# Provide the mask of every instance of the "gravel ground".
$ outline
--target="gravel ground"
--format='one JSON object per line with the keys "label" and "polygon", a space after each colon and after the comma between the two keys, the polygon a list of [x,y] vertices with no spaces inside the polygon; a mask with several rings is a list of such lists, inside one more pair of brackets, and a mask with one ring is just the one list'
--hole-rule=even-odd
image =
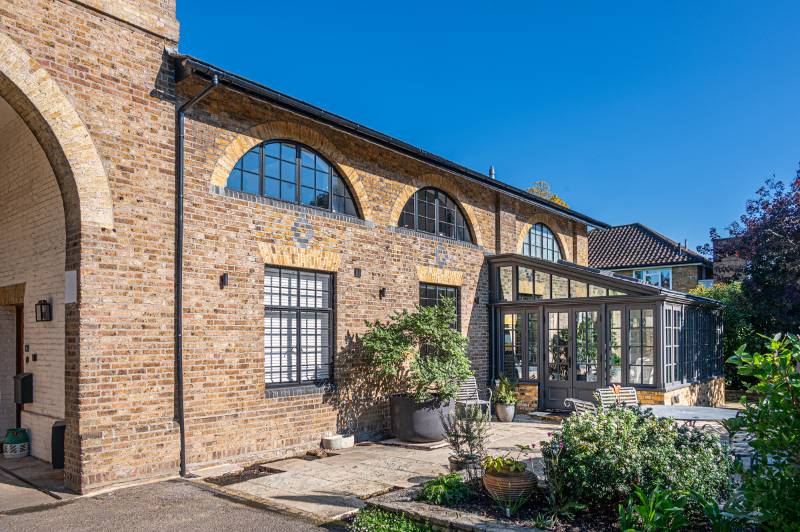
{"label": "gravel ground", "polygon": [[94,497],[86,497],[55,506],[36,508],[9,515],[0,515],[0,531],[56,530],[61,531],[100,531],[107,532],[168,530],[173,531],[271,530],[289,532],[332,530],[336,528],[321,528],[301,519],[246,505],[208,491],[187,481],[174,480],[123,489]]}

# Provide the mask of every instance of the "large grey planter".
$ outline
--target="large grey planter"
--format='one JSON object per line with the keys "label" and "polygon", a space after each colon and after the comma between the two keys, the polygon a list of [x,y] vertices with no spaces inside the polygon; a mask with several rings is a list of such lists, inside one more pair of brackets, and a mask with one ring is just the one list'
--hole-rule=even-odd
{"label": "large grey planter", "polygon": [[495,412],[497,417],[499,421],[504,422],[512,422],[515,414],[515,404],[501,404],[497,403],[495,406]]}
{"label": "large grey planter", "polygon": [[443,403],[439,401],[431,401],[423,403],[418,403],[409,395],[395,395],[390,398],[391,429],[394,436],[401,440],[416,443],[428,443],[443,440],[445,435],[440,413],[447,415],[454,409],[453,402]]}

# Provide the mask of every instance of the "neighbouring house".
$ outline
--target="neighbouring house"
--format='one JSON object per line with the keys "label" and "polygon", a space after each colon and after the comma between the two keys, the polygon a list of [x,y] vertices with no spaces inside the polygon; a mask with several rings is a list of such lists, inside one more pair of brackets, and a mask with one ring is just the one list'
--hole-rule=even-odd
{"label": "neighbouring house", "polygon": [[713,278],[715,282],[726,283],[743,280],[746,273],[747,263],[745,259],[740,256],[738,251],[735,246],[738,237],[728,237],[726,238],[717,238],[712,241],[713,247]]}
{"label": "neighbouring house", "polygon": [[[603,223],[177,51],[179,32],[174,0],[98,1],[7,0],[0,11],[0,361],[0,427],[22,426],[30,432],[33,456],[50,461],[52,426],[66,422],[65,477],[68,485],[83,493],[116,483],[167,476],[227,461],[241,462],[283,456],[318,445],[323,436],[350,429],[365,438],[386,432],[388,413],[386,397],[367,384],[371,373],[358,353],[358,336],[366,330],[365,320],[385,319],[397,311],[454,297],[476,376],[483,387],[505,374],[516,379],[528,408],[563,408],[564,396],[589,397],[594,389],[614,382],[637,387],[644,402],[716,403],[722,399],[719,304],[703,299],[590,267],[590,231],[610,230]],[[14,404],[12,375],[31,373],[33,402]]]}
{"label": "neighbouring house", "polygon": [[687,292],[699,284],[710,285],[713,281],[713,263],[700,254],[640,223],[594,229],[589,234],[589,263],[591,267],[635,278],[645,283],[680,292]]}

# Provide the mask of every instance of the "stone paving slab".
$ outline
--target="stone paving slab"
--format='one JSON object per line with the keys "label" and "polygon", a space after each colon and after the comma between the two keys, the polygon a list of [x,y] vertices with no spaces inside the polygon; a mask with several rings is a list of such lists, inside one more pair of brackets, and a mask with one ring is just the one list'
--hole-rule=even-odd
{"label": "stone paving slab", "polygon": [[[385,495],[389,492],[414,487],[447,472],[450,450],[446,447],[422,449],[375,444],[338,451],[337,455],[315,460],[291,458],[270,462],[264,465],[284,472],[265,476],[226,486],[221,490],[248,498],[267,506],[306,516],[318,522],[328,522],[342,519],[352,514],[376,497]],[[546,433],[558,429],[558,424],[526,420],[512,423],[492,423],[492,433],[488,443],[489,453],[513,449],[515,444],[528,444],[546,439]],[[540,474],[541,460],[537,459],[531,467]],[[509,530],[513,529],[480,527],[473,530]]]}

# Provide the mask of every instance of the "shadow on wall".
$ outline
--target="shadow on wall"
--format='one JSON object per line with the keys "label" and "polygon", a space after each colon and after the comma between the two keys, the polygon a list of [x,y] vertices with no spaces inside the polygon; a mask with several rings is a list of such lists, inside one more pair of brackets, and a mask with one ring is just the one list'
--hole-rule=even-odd
{"label": "shadow on wall", "polygon": [[359,336],[348,333],[345,338],[345,346],[337,355],[335,368],[337,385],[330,397],[330,403],[337,411],[337,432],[344,434],[354,434],[359,439],[373,439],[386,434],[389,426],[389,397],[401,389],[405,380],[402,375],[395,377],[383,377],[371,368]]}

